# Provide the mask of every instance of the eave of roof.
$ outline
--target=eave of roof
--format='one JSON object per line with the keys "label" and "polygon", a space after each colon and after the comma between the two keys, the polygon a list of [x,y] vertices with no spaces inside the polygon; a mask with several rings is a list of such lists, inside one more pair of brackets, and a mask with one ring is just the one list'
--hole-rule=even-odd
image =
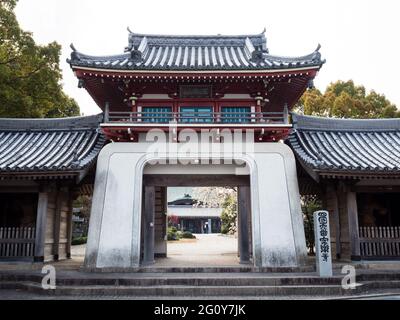
{"label": "eave of roof", "polygon": [[371,120],[341,119],[336,119],[302,116],[293,113],[294,129],[287,141],[294,151],[297,158],[303,167],[317,182],[320,177],[329,178],[352,178],[363,179],[400,177],[400,119],[375,119]]}
{"label": "eave of roof", "polygon": [[33,178],[37,179],[54,178],[73,178],[82,179],[96,160],[98,154],[105,143],[105,139],[99,129],[103,116],[98,114],[97,116],[56,119],[0,119],[0,179],[18,179]]}
{"label": "eave of roof", "polygon": [[264,71],[271,70],[282,70],[315,67],[320,68],[325,62],[319,53],[320,45],[313,53],[299,57],[288,57],[271,55],[268,50],[267,43],[264,33],[256,35],[224,36],[172,36],[150,35],[130,33],[129,38],[129,44],[124,53],[111,56],[96,56],[88,55],[78,52],[73,45],[71,58],[66,61],[74,68],[90,68],[98,70],[129,71],[135,72],[156,71],[186,71],[197,72],[218,71],[223,72],[227,71],[260,70]]}

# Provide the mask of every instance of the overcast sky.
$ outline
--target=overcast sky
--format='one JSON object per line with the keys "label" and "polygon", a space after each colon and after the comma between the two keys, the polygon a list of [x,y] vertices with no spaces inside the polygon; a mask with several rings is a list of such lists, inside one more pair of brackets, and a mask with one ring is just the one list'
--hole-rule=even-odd
{"label": "overcast sky", "polygon": [[17,16],[23,29],[33,32],[35,40],[42,45],[55,40],[63,46],[63,52],[61,64],[64,76],[64,86],[67,93],[76,99],[85,115],[94,114],[100,111],[84,89],[77,89],[77,81],[68,65],[65,61],[72,50],[68,47],[72,42],[80,52],[94,55],[115,54],[122,53],[128,42],[127,26],[136,33],[177,34],[258,34],[265,28],[270,53],[288,56],[310,54],[317,46],[319,42],[322,46],[321,53],[328,61],[317,77],[315,84],[322,91],[331,81],[352,79],[356,82],[385,95],[400,108],[400,85],[398,77],[400,73],[400,43],[398,34],[400,30],[399,1],[389,0],[336,0],[332,1],[310,0],[258,0],[199,0],[195,1],[181,0],[149,1],[121,0],[20,0],[17,9]]}

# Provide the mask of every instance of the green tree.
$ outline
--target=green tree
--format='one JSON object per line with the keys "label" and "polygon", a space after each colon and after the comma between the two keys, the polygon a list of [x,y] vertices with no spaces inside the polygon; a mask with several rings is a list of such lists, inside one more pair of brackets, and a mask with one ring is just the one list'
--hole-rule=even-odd
{"label": "green tree", "polygon": [[318,89],[313,89],[306,92],[300,100],[295,109],[297,112],[301,112],[307,115],[321,116],[326,117],[349,118],[360,118],[364,119],[375,118],[395,118],[400,117],[400,112],[395,105],[390,102],[385,96],[374,91],[367,93],[364,86],[356,85],[351,81],[338,81],[329,85],[325,91],[325,93],[321,93]]}
{"label": "green tree", "polygon": [[20,27],[14,12],[17,0],[0,0],[0,117],[32,118],[77,116],[80,112],[79,107],[75,101],[64,93],[61,85],[62,75],[60,65],[61,46],[55,42],[42,46],[35,43],[31,33],[23,31]]}
{"label": "green tree", "polygon": [[238,214],[237,205],[237,195],[235,194],[231,194],[226,196],[225,200],[222,206],[223,210],[221,216],[221,223],[222,221],[221,232],[223,234],[235,234],[237,230],[237,218]]}
{"label": "green tree", "polygon": [[314,225],[313,216],[314,212],[322,209],[322,204],[318,197],[314,195],[310,195],[308,196],[302,196],[301,202],[302,204],[302,208],[304,224],[306,243],[308,250],[311,255],[315,254],[314,250],[315,244]]}

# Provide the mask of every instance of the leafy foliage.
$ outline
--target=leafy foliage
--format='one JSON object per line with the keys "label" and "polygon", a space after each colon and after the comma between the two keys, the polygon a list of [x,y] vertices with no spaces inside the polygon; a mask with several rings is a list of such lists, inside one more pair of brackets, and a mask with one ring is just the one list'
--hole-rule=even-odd
{"label": "leafy foliage", "polygon": [[23,31],[20,27],[14,12],[17,0],[0,0],[0,117],[26,118],[61,117],[80,115],[79,107],[75,101],[63,92],[61,83],[62,77],[60,65],[61,46],[55,42],[42,46],[35,43],[31,33]]}
{"label": "leafy foliage", "polygon": [[237,203],[237,198],[236,193],[234,194],[227,195],[223,204],[223,211],[221,217],[222,226],[221,227],[221,233],[224,234],[235,234],[237,230],[237,218],[238,214]]}
{"label": "leafy foliage", "polygon": [[322,204],[320,200],[319,200],[317,196],[303,196],[301,200],[302,204],[302,208],[304,223],[305,232],[307,248],[308,248],[310,254],[314,254],[315,241],[314,228],[313,214],[317,211],[322,209]]}
{"label": "leafy foliage", "polygon": [[86,237],[80,237],[72,239],[71,244],[73,246],[82,245],[87,243],[87,239],[89,238]]}
{"label": "leafy foliage", "polygon": [[390,102],[385,96],[374,91],[367,93],[364,86],[356,85],[351,81],[338,81],[329,85],[323,94],[317,89],[313,89],[306,92],[300,100],[295,108],[296,112],[304,113],[306,115],[343,118],[358,118],[362,119],[377,118],[395,118],[400,117],[400,112],[395,105]]}
{"label": "leafy foliage", "polygon": [[79,196],[73,203],[73,207],[76,208],[80,208],[80,213],[78,216],[82,218],[89,219],[90,217],[91,208],[92,204],[92,198],[91,196],[81,195],[83,196]]}
{"label": "leafy foliage", "polygon": [[176,227],[168,227],[167,234],[167,240],[170,241],[178,241],[179,239],[178,231]]}
{"label": "leafy foliage", "polygon": [[186,232],[178,231],[176,227],[168,227],[167,234],[167,240],[170,241],[178,241],[181,239],[196,239],[196,235],[195,237],[191,232],[185,231]]}

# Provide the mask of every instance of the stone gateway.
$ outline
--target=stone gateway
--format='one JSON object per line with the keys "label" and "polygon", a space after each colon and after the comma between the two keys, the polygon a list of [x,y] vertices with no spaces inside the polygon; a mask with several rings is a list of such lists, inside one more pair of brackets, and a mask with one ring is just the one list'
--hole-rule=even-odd
{"label": "stone gateway", "polygon": [[0,119],[0,260],[39,262],[68,259],[71,255],[73,201],[80,195],[93,195],[87,250],[84,264],[87,270],[134,270],[154,264],[157,258],[167,256],[167,187],[230,187],[238,190],[238,262],[258,268],[295,268],[305,265],[307,251],[300,196],[315,197],[321,200],[323,209],[329,212],[330,243],[322,236],[324,249],[329,248],[330,257],[342,261],[396,259],[400,258],[400,152],[400,120],[345,120],[303,116],[292,113],[293,108],[305,91],[313,86],[313,81],[324,64],[319,47],[309,54],[299,57],[278,56],[270,54],[265,34],[229,36],[181,36],[138,34],[130,32],[126,50],[115,55],[94,56],[81,53],[73,46],[69,64],[77,78],[79,87],[87,91],[103,112],[97,116],[41,120]]}

